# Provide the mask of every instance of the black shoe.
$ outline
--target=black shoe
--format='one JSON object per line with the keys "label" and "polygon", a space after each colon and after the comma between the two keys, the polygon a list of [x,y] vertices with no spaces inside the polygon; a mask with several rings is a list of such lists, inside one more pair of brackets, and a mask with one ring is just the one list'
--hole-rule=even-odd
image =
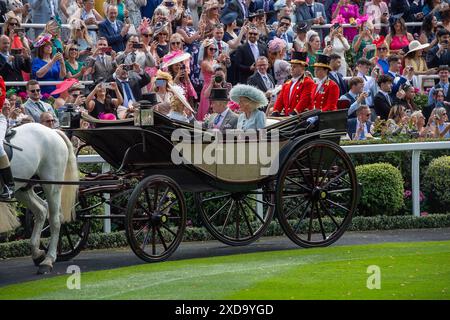
{"label": "black shoe", "polygon": [[0,194],[0,200],[13,200],[14,196],[14,181],[10,167],[6,167],[8,168],[0,169],[0,177],[2,178],[3,182],[3,186],[2,190]]}

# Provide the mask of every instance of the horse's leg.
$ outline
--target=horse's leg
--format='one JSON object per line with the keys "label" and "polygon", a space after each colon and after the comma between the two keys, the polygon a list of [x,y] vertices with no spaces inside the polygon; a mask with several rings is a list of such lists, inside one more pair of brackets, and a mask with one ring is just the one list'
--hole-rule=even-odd
{"label": "horse's leg", "polygon": [[15,195],[17,200],[25,205],[33,214],[34,221],[34,225],[31,238],[31,248],[32,258],[35,264],[38,265],[44,260],[45,256],[45,251],[39,249],[41,233],[44,225],[47,214],[47,207],[42,205],[42,199],[35,193],[33,189],[26,190],[28,191],[17,190]]}
{"label": "horse's leg", "polygon": [[43,274],[51,272],[53,264],[56,260],[57,256],[57,247],[59,239],[60,230],[61,224],[60,213],[61,191],[61,187],[54,185],[44,185],[43,188],[47,199],[49,216],[48,217],[51,235],[50,239],[47,253],[45,258],[39,266],[38,274]]}

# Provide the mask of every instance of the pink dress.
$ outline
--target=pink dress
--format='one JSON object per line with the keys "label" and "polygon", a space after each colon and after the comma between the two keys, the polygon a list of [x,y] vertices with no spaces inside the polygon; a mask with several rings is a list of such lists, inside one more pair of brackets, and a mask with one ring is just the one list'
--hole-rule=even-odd
{"label": "pink dress", "polygon": [[400,36],[393,36],[390,45],[390,50],[399,50],[409,45],[410,41],[408,40],[407,35],[402,35]]}
{"label": "pink dress", "polygon": [[[354,18],[355,20],[360,16],[359,13],[359,8],[357,5],[353,4],[348,4],[340,7],[339,12],[338,14],[342,16],[345,20],[346,23],[350,23],[350,18]],[[351,27],[349,28],[344,28],[343,32],[345,37],[349,42],[350,43],[352,42],[354,37],[358,34],[358,29],[355,27]],[[332,5],[332,12],[333,14],[337,6],[337,3],[336,3]]]}
{"label": "pink dress", "polygon": [[204,81],[203,87],[201,91],[200,101],[199,106],[197,112],[196,119],[199,121],[203,121],[205,116],[209,111],[210,105],[209,97],[206,97],[205,94],[206,89],[209,85],[210,82],[213,75],[213,73],[205,72],[201,71]]}

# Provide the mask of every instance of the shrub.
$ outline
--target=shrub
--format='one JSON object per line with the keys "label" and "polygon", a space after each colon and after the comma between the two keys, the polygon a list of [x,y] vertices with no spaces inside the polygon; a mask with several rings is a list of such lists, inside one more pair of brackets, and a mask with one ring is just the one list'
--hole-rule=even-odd
{"label": "shrub", "polygon": [[358,177],[358,181],[362,184],[362,191],[359,209],[359,214],[367,216],[381,215],[385,214],[394,215],[404,206],[403,193],[403,180],[400,171],[389,163],[376,163],[356,167],[356,172]]}
{"label": "shrub", "polygon": [[424,183],[425,190],[428,196],[428,202],[431,212],[446,212],[450,211],[450,156],[444,156],[432,160],[425,174]]}

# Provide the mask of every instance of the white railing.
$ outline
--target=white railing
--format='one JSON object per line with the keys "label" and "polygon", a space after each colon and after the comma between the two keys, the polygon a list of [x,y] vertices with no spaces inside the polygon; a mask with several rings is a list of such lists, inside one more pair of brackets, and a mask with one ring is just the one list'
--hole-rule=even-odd
{"label": "white railing", "polygon": [[[449,149],[450,151],[450,141],[440,141],[436,142],[423,142],[407,143],[385,144],[352,145],[342,146],[345,151],[350,154],[363,153],[372,153],[399,151],[401,152],[412,151],[411,160],[411,173],[412,189],[413,211],[413,216],[420,216],[420,203],[419,199],[420,189],[420,155],[421,151]],[[106,163],[99,155],[82,155],[78,157],[78,163]],[[109,207],[106,211],[106,206],[104,210],[109,213]],[[104,171],[109,168],[103,167]]]}
{"label": "white railing", "polygon": [[[27,81],[8,81],[4,83],[7,87],[10,86],[26,86]],[[60,84],[63,81],[38,81],[41,86],[51,86]],[[89,85],[94,83],[94,81],[79,81],[79,83],[85,85]]]}

